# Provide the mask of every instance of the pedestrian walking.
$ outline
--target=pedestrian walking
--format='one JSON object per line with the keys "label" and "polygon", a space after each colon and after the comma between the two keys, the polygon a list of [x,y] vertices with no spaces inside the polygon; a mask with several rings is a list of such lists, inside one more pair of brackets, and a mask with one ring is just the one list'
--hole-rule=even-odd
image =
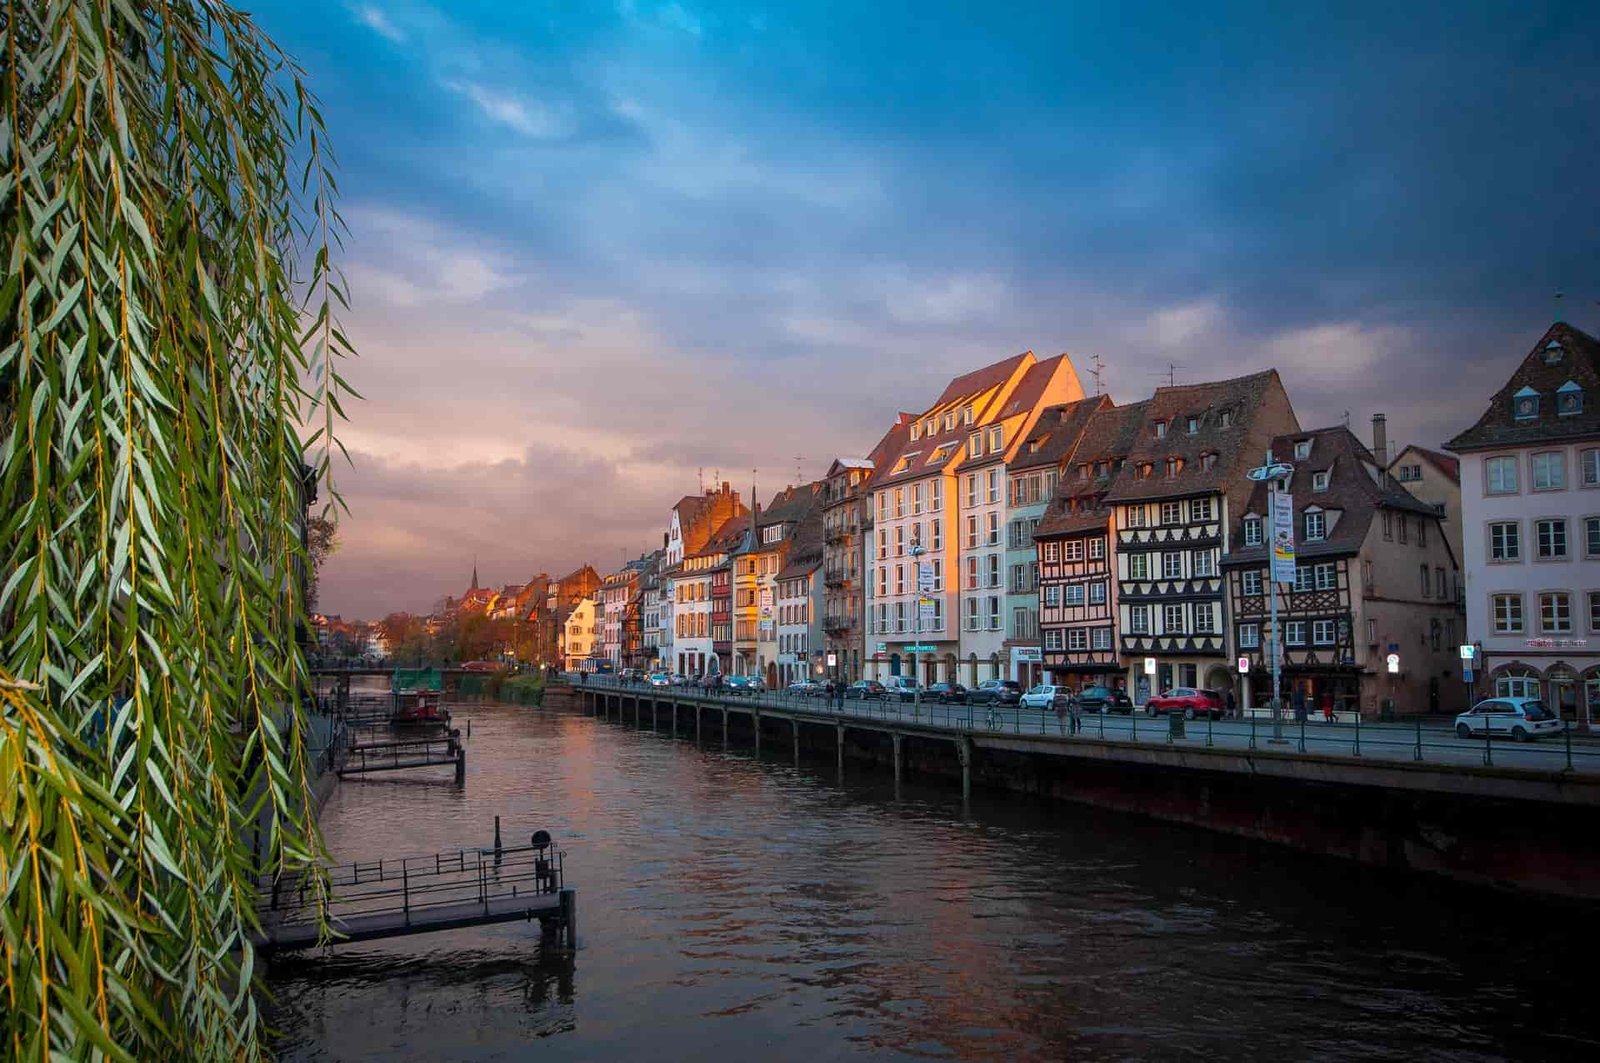
{"label": "pedestrian walking", "polygon": [[1321,697],[1321,706],[1325,722],[1331,724],[1335,719],[1333,698],[1331,692],[1324,691]]}
{"label": "pedestrian walking", "polygon": [[1081,703],[1077,694],[1073,693],[1068,696],[1067,708],[1070,718],[1070,733],[1075,734],[1081,733],[1082,723]]}
{"label": "pedestrian walking", "polygon": [[1298,687],[1293,691],[1292,702],[1295,721],[1304,721],[1307,717],[1307,703],[1305,691]]}
{"label": "pedestrian walking", "polygon": [[1231,718],[1237,716],[1237,701],[1233,690],[1230,686],[1225,693],[1225,701],[1226,715]]}

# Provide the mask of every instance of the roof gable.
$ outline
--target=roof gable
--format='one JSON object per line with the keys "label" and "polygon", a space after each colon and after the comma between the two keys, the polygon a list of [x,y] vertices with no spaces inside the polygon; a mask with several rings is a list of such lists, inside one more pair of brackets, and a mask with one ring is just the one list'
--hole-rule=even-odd
{"label": "roof gable", "polygon": [[[1460,452],[1600,436],[1600,341],[1565,322],[1558,321],[1536,342],[1475,424],[1445,444],[1445,449]],[[1518,397],[1536,397],[1534,415],[1519,417],[1515,408]],[[1562,392],[1567,383],[1575,386]]]}

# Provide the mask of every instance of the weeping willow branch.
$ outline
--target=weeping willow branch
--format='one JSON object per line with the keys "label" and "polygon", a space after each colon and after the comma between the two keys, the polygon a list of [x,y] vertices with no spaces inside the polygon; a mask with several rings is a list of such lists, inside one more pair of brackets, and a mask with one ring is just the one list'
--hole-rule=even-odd
{"label": "weeping willow branch", "polygon": [[304,475],[327,481],[348,387],[336,367],[352,350],[337,322],[346,292],[332,259],[341,231],[323,121],[297,67],[242,14],[216,0],[0,0],[0,587],[0,1054],[12,1058],[257,1058],[263,1055],[250,941],[259,877],[314,866],[322,849],[308,803],[307,756],[297,709],[307,670],[294,635],[305,618]]}

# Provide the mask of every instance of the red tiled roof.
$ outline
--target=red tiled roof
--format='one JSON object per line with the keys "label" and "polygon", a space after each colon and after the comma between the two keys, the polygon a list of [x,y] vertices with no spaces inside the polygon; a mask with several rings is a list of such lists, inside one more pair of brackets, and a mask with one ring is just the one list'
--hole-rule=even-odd
{"label": "red tiled roof", "polygon": [[1043,410],[1028,437],[1008,465],[1010,471],[1049,467],[1058,464],[1078,447],[1087,428],[1100,411],[1112,409],[1114,404],[1108,395],[1101,395],[1070,403],[1048,407]]}
{"label": "red tiled roof", "polygon": [[[1121,407],[1108,404],[1096,409],[1085,428],[1059,483],[1056,497],[1052,500],[1035,532],[1035,538],[1057,537],[1104,527],[1112,509],[1103,499],[1119,473],[1122,463],[1137,443],[1146,423],[1145,416],[1150,404],[1147,400]],[[1108,476],[1094,476],[1094,467],[1103,462],[1109,466]],[[1089,466],[1090,475],[1087,479],[1077,476],[1076,467],[1085,464]]]}

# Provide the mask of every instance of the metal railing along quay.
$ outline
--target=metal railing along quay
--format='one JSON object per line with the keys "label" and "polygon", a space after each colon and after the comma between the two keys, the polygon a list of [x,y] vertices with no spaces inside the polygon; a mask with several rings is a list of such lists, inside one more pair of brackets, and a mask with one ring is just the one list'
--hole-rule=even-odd
{"label": "metal railing along quay", "polygon": [[1138,710],[1128,715],[1088,713],[1079,716],[1076,731],[1070,713],[981,704],[855,699],[778,691],[756,692],[684,685],[664,687],[600,676],[590,676],[576,688],[735,708],[769,708],[816,717],[866,722],[969,736],[1031,736],[1143,746],[1154,744],[1407,763],[1459,768],[1488,767],[1547,773],[1600,774],[1600,739],[1574,734],[1569,725],[1560,735],[1516,744],[1507,736],[1460,738],[1450,726],[1418,719],[1403,723],[1373,723],[1350,718],[1333,723],[1310,719],[1283,719],[1281,743],[1273,743],[1273,720],[1259,716],[1218,720],[1153,717]]}

